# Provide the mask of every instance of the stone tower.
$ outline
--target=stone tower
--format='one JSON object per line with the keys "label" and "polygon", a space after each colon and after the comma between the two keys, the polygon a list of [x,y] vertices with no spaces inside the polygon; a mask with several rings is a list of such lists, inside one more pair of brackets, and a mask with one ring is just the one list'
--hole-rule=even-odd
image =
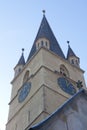
{"label": "stone tower", "polygon": [[61,48],[55,37],[47,20],[45,14],[44,14],[37,34],[30,52],[27,61],[25,62],[23,51],[18,63],[14,69],[15,74],[13,79],[11,83],[12,83],[12,88],[11,99],[9,105],[9,110],[8,121],[6,125],[6,130],[27,130],[30,126],[35,124],[39,122],[45,118],[53,112],[61,105],[71,96],[75,94],[75,93],[80,90],[77,88],[77,85],[85,87],[85,83],[83,73],[85,72],[80,68],[80,64],[79,59],[73,51],[70,46],[69,44],[68,48],[67,57],[65,57]]}

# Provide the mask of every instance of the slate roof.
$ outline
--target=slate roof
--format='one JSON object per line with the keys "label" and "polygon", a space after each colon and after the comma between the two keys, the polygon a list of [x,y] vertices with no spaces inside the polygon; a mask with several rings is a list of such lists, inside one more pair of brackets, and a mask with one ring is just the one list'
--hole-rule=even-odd
{"label": "slate roof", "polygon": [[23,51],[22,54],[16,66],[19,65],[25,65],[25,61]]}
{"label": "slate roof", "polygon": [[69,44],[68,46],[68,50],[67,55],[67,59],[72,56],[77,57],[73,50],[71,48]]}
{"label": "slate roof", "polygon": [[83,89],[82,89],[77,93],[65,103],[55,112],[50,116],[46,119],[38,124],[30,128],[29,130],[87,130],[87,91]]}
{"label": "slate roof", "polygon": [[49,40],[50,44],[50,50],[54,52],[56,54],[63,58],[65,58],[65,57],[59,45],[59,44],[56,39],[53,33],[47,20],[45,15],[43,15],[43,18],[40,25],[37,35],[34,42],[31,50],[28,58],[27,60],[28,62],[30,58],[35,54],[36,50],[36,44],[35,46],[36,41],[40,38],[47,38]]}

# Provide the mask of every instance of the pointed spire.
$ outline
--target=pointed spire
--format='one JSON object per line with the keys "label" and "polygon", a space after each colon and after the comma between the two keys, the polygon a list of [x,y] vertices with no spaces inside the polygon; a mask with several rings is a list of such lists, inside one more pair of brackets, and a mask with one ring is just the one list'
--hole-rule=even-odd
{"label": "pointed spire", "polygon": [[43,14],[44,17],[46,11],[44,10],[42,10]]}
{"label": "pointed spire", "polygon": [[68,45],[68,50],[67,55],[67,59],[72,56],[77,57],[71,48],[69,43],[71,42],[69,41],[67,41]]}
{"label": "pointed spire", "polygon": [[22,48],[22,54],[17,64],[14,69],[15,75],[14,73],[14,77],[15,77],[20,73],[23,68],[25,64],[24,53],[24,48]]}
{"label": "pointed spire", "polygon": [[68,42],[67,40],[68,46],[67,59],[70,63],[78,67],[80,67],[80,61],[79,57],[77,57],[71,48],[69,44],[69,40]]}
{"label": "pointed spire", "polygon": [[24,52],[24,48],[22,48],[22,54],[19,60],[17,65],[25,65]]}
{"label": "pointed spire", "polygon": [[45,10],[43,10],[43,18],[40,25],[37,35],[35,39],[34,43],[30,52],[30,54],[27,61],[35,54],[36,50],[36,44],[37,40],[41,38],[45,38],[49,40],[50,46],[50,50],[54,52],[56,54],[63,58],[65,58],[65,57],[56,39],[53,33],[47,20],[45,14]]}

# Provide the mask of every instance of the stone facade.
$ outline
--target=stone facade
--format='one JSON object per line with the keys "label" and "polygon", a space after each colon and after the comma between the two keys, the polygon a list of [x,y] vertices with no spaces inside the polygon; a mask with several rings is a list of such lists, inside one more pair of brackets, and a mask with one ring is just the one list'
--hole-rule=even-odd
{"label": "stone facade", "polygon": [[[39,122],[45,118],[53,112],[70,97],[70,95],[62,90],[59,86],[57,82],[57,79],[62,76],[63,76],[60,72],[60,66],[63,65],[67,68],[69,75],[69,77],[66,77],[75,87],[78,92],[77,86],[76,88],[76,83],[78,80],[82,81],[84,87],[85,87],[85,83],[83,74],[84,72],[84,71],[77,67],[73,65],[72,65],[67,61],[59,56],[55,54],[49,50],[43,47],[37,51],[37,52],[26,64],[21,72],[13,79],[12,83],[12,87],[11,100],[9,104],[10,105],[9,109],[9,113],[7,125],[6,126],[6,130],[24,130],[35,124]],[[27,82],[31,82],[31,87],[30,91],[28,95],[24,101],[20,103],[18,100],[19,92],[23,84],[24,77],[27,71],[29,71],[29,76],[27,80]]]}

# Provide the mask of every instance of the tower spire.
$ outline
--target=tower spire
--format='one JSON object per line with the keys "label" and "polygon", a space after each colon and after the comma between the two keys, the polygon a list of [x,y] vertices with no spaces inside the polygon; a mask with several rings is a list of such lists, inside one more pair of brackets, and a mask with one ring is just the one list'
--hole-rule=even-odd
{"label": "tower spire", "polygon": [[65,59],[65,57],[61,48],[60,47],[60,46],[52,30],[45,16],[45,10],[43,10],[43,18],[40,25],[39,29],[34,42],[31,50],[27,61],[29,61],[30,58],[34,55],[37,50],[36,49],[36,44],[39,39],[44,38],[48,40],[50,44],[49,50],[61,57]]}
{"label": "tower spire", "polygon": [[22,54],[24,54],[24,48],[22,48]]}
{"label": "tower spire", "polygon": [[19,60],[17,65],[25,65],[24,52],[24,48],[22,48],[22,54]]}
{"label": "tower spire", "polygon": [[67,41],[68,46],[67,59],[70,63],[75,65],[79,67],[79,57],[76,56],[76,55],[70,46],[69,42],[70,43],[71,42]]}
{"label": "tower spire", "polygon": [[68,47],[69,49],[70,45],[70,43],[69,45],[70,41],[67,41]]}
{"label": "tower spire", "polygon": [[43,14],[44,17],[46,12],[45,10],[42,10]]}
{"label": "tower spire", "polygon": [[68,46],[67,59],[72,56],[77,57],[76,55],[71,48],[69,43],[71,42],[69,41],[67,41]]}
{"label": "tower spire", "polygon": [[15,73],[15,77],[18,75],[23,68],[25,64],[24,52],[24,48],[22,48],[22,52],[21,57],[20,57],[18,62],[14,69]]}

